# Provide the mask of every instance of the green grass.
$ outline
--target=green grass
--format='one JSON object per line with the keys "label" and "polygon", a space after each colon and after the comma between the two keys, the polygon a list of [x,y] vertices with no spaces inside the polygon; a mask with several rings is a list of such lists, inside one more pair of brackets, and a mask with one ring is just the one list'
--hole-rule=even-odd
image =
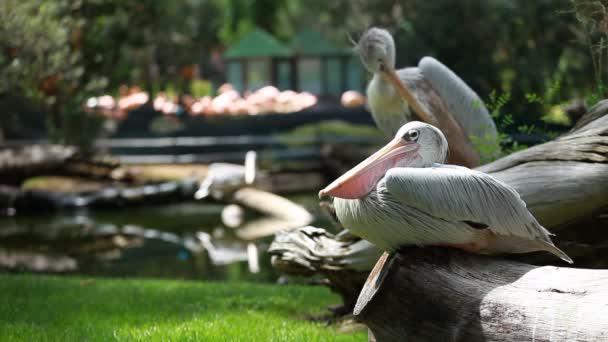
{"label": "green grass", "polygon": [[218,283],[183,281],[118,279],[99,279],[22,275],[0,275],[0,340],[5,341],[109,341],[113,340],[194,341],[365,341],[367,335],[363,332],[352,334],[339,333],[332,327],[306,318],[326,313],[326,306],[340,302],[338,297],[321,287],[264,285],[243,283]]}

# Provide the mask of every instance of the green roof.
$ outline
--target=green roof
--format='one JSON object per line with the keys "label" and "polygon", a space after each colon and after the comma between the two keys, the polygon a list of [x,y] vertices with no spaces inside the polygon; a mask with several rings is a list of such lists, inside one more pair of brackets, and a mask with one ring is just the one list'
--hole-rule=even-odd
{"label": "green roof", "polygon": [[267,57],[288,57],[292,55],[291,50],[265,31],[258,29],[256,29],[246,34],[235,44],[230,47],[226,52],[224,56],[226,58],[244,58]]}
{"label": "green roof", "polygon": [[323,56],[324,55],[334,55],[338,54],[343,55],[349,55],[353,53],[348,49],[334,46],[329,42],[317,31],[310,29],[305,29],[298,32],[290,42],[290,46],[296,54],[303,55]]}

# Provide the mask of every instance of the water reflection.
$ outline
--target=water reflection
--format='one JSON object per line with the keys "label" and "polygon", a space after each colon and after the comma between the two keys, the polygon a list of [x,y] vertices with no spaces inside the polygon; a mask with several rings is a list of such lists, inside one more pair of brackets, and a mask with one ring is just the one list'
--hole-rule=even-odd
{"label": "water reflection", "polygon": [[[224,205],[211,203],[189,202],[177,204],[138,207],[121,210],[102,210],[59,213],[54,215],[38,215],[7,217],[0,218],[0,269],[15,272],[66,272],[89,275],[186,278],[195,279],[269,281],[275,281],[279,274],[271,267],[266,250],[273,237],[248,236],[246,240],[239,238],[239,230],[222,225],[221,216]],[[313,208],[317,205],[313,196],[303,196],[306,207]],[[262,217],[254,217],[252,222],[269,219]]]}

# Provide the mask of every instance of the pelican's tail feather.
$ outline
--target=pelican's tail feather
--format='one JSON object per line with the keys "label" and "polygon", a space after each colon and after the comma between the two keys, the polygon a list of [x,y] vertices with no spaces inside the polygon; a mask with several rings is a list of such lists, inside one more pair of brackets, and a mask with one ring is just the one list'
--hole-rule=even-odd
{"label": "pelican's tail feather", "polygon": [[537,241],[542,245],[544,245],[545,249],[543,249],[557,256],[566,262],[570,264],[573,264],[573,260],[564,252],[551,243],[549,243],[542,241]]}
{"label": "pelican's tail feather", "polygon": [[491,239],[486,247],[480,252],[484,254],[489,254],[510,253],[514,254],[525,253],[540,251],[545,251],[554,254],[571,265],[574,261],[566,254],[549,241],[537,240],[530,240],[522,237],[510,236],[501,236],[497,235],[492,239]]}

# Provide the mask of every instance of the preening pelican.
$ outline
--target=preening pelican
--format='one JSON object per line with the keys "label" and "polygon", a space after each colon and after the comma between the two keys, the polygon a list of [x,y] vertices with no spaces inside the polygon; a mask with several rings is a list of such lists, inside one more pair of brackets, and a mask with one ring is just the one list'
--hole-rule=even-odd
{"label": "preening pelican", "polygon": [[320,196],[327,195],[335,197],[334,204],[338,219],[348,230],[385,250],[395,250],[404,245],[432,245],[449,246],[483,254],[508,253],[523,253],[535,251],[547,251],[572,264],[572,260],[552,243],[549,232],[538,223],[514,189],[484,173],[459,166],[442,164],[445,160],[448,149],[447,140],[439,129],[431,125],[417,121],[412,121],[402,126],[391,142],[319,192]]}
{"label": "preening pelican", "polygon": [[211,196],[217,200],[224,198],[227,195],[244,186],[253,184],[255,180],[257,165],[256,166],[257,154],[255,151],[248,151],[245,156],[244,166],[242,165],[226,163],[213,163],[208,167],[207,174],[203,181],[200,183],[199,188],[194,195],[195,199],[202,199]]}
{"label": "preening pelican", "polygon": [[[367,88],[368,104],[376,124],[388,137],[392,137],[403,124],[414,120],[414,114],[422,121],[436,125],[441,122],[437,118],[451,116],[460,126],[465,136],[472,140],[475,146],[491,144],[492,148],[480,150],[482,160],[493,160],[499,151],[496,127],[490,115],[477,94],[451,70],[434,58],[425,57],[420,60],[418,67],[412,67],[395,70],[395,60],[396,56],[394,40],[387,30],[372,27],[364,33],[357,44],[356,49],[364,66],[373,76]],[[453,142],[449,135],[455,132],[448,132],[440,126],[452,144]]]}

